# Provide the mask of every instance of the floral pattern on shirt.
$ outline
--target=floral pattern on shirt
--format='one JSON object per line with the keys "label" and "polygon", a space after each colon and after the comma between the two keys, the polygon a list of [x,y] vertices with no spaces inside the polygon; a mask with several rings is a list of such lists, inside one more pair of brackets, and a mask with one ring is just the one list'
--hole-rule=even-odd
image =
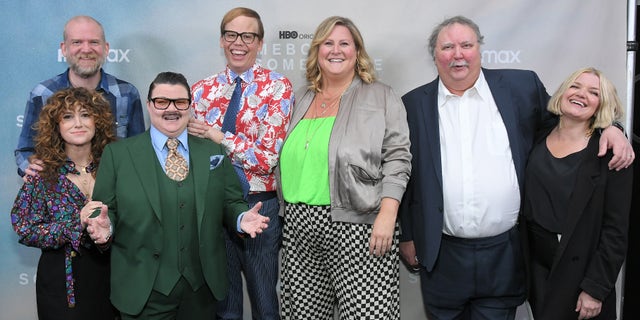
{"label": "floral pattern on shirt", "polygon": [[[41,176],[30,176],[19,191],[11,211],[11,221],[14,229],[18,236],[19,242],[27,246],[45,249],[65,249],[65,263],[67,300],[69,307],[75,306],[74,283],[71,259],[77,255],[80,246],[91,247],[91,242],[83,233],[83,229],[80,219],[80,212],[88,200],[78,187],[66,177],[66,173],[79,174],[73,162],[68,161],[63,167],[59,169],[57,183],[52,185],[47,181],[43,180]],[[93,163],[86,169],[90,172],[94,170]]]}
{"label": "floral pattern on shirt", "polygon": [[278,162],[279,154],[289,123],[294,96],[292,86],[289,80],[281,74],[264,68],[255,63],[250,69],[240,75],[236,74],[227,67],[223,72],[217,74],[196,82],[192,87],[193,100],[192,107],[196,119],[203,120],[218,129],[222,128],[223,119],[235,87],[234,79],[239,76],[243,79],[243,91],[241,99],[241,107],[236,120],[236,135],[226,132],[222,144],[233,163],[242,167],[250,185],[250,192],[276,191],[275,176],[273,170]]}

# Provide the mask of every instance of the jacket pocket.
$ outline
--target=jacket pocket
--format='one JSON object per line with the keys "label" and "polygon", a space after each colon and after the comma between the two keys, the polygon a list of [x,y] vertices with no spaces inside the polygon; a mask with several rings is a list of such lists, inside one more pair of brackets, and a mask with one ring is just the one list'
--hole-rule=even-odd
{"label": "jacket pocket", "polygon": [[351,181],[348,185],[350,190],[347,192],[350,205],[355,210],[367,214],[372,213],[378,210],[380,202],[380,198],[382,186],[382,177],[379,171],[371,171],[357,165],[349,164],[350,170]]}

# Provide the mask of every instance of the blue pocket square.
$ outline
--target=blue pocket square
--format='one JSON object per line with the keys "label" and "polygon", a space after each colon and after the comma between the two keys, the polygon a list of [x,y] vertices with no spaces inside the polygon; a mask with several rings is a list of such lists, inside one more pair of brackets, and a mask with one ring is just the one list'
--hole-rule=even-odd
{"label": "blue pocket square", "polygon": [[215,169],[222,164],[224,157],[223,155],[214,155],[210,156],[210,170],[214,170]]}

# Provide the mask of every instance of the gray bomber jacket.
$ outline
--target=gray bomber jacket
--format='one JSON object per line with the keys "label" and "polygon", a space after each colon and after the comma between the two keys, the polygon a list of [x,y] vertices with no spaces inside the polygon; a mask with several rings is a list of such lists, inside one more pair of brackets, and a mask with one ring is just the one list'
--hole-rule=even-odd
{"label": "gray bomber jacket", "polygon": [[[387,197],[401,201],[410,176],[411,166],[410,141],[405,109],[401,100],[388,85],[378,82],[366,84],[357,75],[342,97],[329,142],[329,179],[331,202],[331,213],[333,221],[373,224],[378,213],[382,198]],[[295,94],[296,99],[287,137],[304,116],[311,104],[316,93],[305,88]],[[285,204],[281,197],[280,172],[278,167],[276,170],[280,203],[280,215],[284,215]]]}

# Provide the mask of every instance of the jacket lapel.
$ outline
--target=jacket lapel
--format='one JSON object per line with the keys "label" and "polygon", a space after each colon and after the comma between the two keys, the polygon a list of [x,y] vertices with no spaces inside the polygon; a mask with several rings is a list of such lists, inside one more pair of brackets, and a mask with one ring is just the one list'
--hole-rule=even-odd
{"label": "jacket lapel", "polygon": [[577,171],[577,175],[574,188],[567,207],[567,218],[558,249],[550,272],[553,272],[561,258],[576,227],[589,202],[596,187],[596,182],[600,175],[600,158],[594,159],[595,154],[596,156],[599,141],[598,137],[592,137],[589,142],[585,152],[584,157]]}
{"label": "jacket lapel", "polygon": [[210,174],[209,170],[210,166],[209,161],[209,155],[207,152],[208,148],[204,145],[202,140],[195,139],[190,134],[188,137],[190,164],[190,173],[192,176],[194,183],[197,223],[198,227],[198,231],[200,231],[202,221],[204,216],[206,199],[202,197],[209,197],[214,195],[208,195],[206,190]]}
{"label": "jacket lapel", "polygon": [[149,131],[148,130],[143,134],[147,136],[135,140],[129,147],[129,151],[131,159],[131,163],[135,170],[138,179],[142,185],[145,194],[154,212],[159,220],[161,220],[161,209],[158,186],[158,178],[155,170],[156,166],[151,164],[155,161],[157,164],[158,160],[152,145]]}
{"label": "jacket lapel", "polygon": [[519,130],[518,107],[512,98],[510,89],[503,80],[501,73],[486,69],[482,69],[484,75],[504,124],[506,129],[513,160],[521,191],[523,187],[523,177],[525,161],[522,159],[521,144],[521,135]]}
{"label": "jacket lapel", "polygon": [[432,85],[425,87],[425,93],[428,99],[422,99],[423,106],[418,110],[424,123],[424,127],[426,131],[428,146],[429,147],[422,152],[429,152],[434,165],[437,178],[440,186],[443,186],[442,177],[442,170],[439,127],[438,98],[437,90],[439,81],[439,78],[435,78],[437,79],[431,83]]}

